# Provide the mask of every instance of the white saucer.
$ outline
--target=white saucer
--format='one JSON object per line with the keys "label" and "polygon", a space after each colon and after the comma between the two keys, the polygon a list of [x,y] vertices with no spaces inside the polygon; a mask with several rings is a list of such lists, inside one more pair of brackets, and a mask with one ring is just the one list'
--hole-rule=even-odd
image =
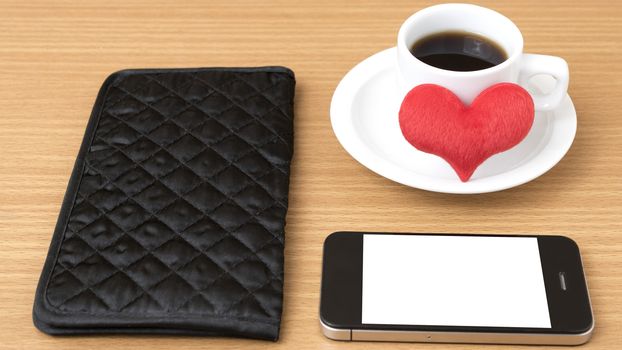
{"label": "white saucer", "polygon": [[392,48],[380,52],[359,63],[340,82],[333,95],[330,112],[333,129],[339,141],[348,153],[367,168],[391,180],[416,188],[438,192],[467,194],[499,191],[523,184],[545,173],[561,160],[569,149],[575,137],[577,121],[575,109],[568,95],[556,111],[545,113],[537,112],[531,131],[521,143],[509,150],[495,155],[484,162],[475,172],[469,182],[463,183],[449,165],[440,157],[419,151],[409,144],[402,135],[398,121],[398,113],[401,102],[396,83],[396,49]]}

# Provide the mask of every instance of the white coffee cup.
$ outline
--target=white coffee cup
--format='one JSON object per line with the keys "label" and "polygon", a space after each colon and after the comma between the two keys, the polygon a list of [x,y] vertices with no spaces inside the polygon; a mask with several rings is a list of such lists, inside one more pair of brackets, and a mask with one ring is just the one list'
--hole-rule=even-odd
{"label": "white coffee cup", "polygon": [[[398,79],[401,90],[405,94],[417,85],[429,83],[440,85],[452,91],[466,104],[470,104],[477,95],[490,86],[502,82],[511,82],[526,87],[532,77],[542,74],[552,76],[556,81],[555,87],[549,93],[541,93],[530,91],[536,110],[545,111],[554,110],[564,98],[568,87],[569,75],[567,63],[561,57],[523,53],[523,37],[516,25],[506,17],[495,11],[479,6],[467,4],[441,4],[420,10],[407,19],[400,28],[397,41]],[[416,41],[429,35],[448,31],[464,31],[480,35],[493,41],[501,46],[508,55],[507,60],[495,66],[486,69],[474,71],[453,71],[437,68],[421,61],[412,55],[410,50]]]}

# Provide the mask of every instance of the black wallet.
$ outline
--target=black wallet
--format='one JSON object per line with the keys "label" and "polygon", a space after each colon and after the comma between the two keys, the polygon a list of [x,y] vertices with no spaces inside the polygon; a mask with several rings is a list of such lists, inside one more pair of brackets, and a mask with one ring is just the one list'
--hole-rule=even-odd
{"label": "black wallet", "polygon": [[234,336],[278,340],[282,309],[284,230],[288,201],[289,170],[293,149],[293,104],[295,81],[293,71],[283,67],[258,68],[223,68],[126,70],[111,75],[101,87],[71,177],[36,293],[33,314],[34,323],[42,331],[51,334],[130,333],[208,335]]}

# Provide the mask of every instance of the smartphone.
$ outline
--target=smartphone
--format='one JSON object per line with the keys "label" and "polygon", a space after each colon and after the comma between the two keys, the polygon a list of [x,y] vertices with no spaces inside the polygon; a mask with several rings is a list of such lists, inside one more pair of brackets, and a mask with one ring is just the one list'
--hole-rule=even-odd
{"label": "smartphone", "polygon": [[320,321],[324,335],[331,339],[351,341],[395,341],[559,345],[578,345],[588,341],[594,329],[594,321],[579,249],[575,242],[567,237],[554,236],[371,233],[357,232],[335,232],[327,237],[324,244],[320,309]]}

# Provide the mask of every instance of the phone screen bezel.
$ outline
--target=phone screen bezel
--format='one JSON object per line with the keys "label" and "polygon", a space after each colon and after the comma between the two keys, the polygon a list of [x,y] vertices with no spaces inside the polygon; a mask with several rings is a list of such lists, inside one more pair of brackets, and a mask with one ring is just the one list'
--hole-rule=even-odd
{"label": "phone screen bezel", "polygon": [[[363,262],[363,234],[435,235],[431,233],[421,233],[335,232],[325,239],[324,247],[320,311],[320,316],[323,323],[329,327],[347,329],[415,331],[446,332],[527,333],[554,334],[579,334],[589,331],[593,322],[591,308],[579,250],[575,242],[564,236],[505,235],[477,234],[437,234],[447,236],[529,237],[537,237],[552,328],[486,327],[458,326],[411,325],[365,324],[361,322]],[[565,274],[566,290],[562,290],[559,275],[561,271]]]}

